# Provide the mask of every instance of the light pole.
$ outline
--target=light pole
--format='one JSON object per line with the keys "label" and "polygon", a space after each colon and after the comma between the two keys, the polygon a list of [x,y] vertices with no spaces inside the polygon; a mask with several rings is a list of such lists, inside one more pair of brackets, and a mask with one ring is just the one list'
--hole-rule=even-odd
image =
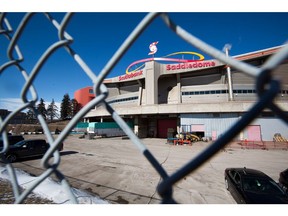
{"label": "light pole", "polygon": [[[233,89],[232,79],[230,66],[228,64],[227,67],[227,72],[228,84],[229,100],[229,101],[233,101],[234,100]],[[229,44],[225,44],[224,48],[222,49],[224,50],[227,57],[229,56],[229,50],[231,49],[231,45]]]}

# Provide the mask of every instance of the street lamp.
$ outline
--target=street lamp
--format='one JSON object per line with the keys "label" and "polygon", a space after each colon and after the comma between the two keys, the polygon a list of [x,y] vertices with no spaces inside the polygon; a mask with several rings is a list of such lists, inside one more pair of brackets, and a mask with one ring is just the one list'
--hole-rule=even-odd
{"label": "street lamp", "polygon": [[[227,72],[228,84],[229,100],[229,101],[233,101],[234,100],[233,89],[232,79],[230,66],[228,64],[227,67]],[[223,52],[224,50],[227,57],[229,56],[229,50],[230,50],[232,46],[229,44],[225,44],[224,49],[223,47]]]}

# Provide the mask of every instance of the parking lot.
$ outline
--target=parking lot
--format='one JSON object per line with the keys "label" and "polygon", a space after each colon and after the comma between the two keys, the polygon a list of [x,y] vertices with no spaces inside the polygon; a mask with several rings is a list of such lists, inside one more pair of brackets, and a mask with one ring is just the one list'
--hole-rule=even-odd
{"label": "parking lot", "polygon": [[[79,139],[79,135],[70,135],[64,142],[64,149],[61,154],[61,163],[59,169],[65,175],[72,186],[89,192],[97,195],[101,198],[113,203],[145,204],[150,203],[160,203],[161,199],[157,193],[156,188],[158,184],[161,180],[159,175],[129,139],[113,138],[105,138],[92,140],[84,139]],[[173,197],[178,203],[193,204],[232,204],[236,202],[225,188],[224,179],[224,170],[228,167],[244,167],[258,169],[264,172],[278,182],[279,173],[287,168],[288,160],[288,151],[284,150],[272,150],[227,148],[216,155],[208,162],[173,186]],[[165,139],[142,139],[142,141],[165,169],[168,174],[171,174],[185,164],[206,147],[211,144],[208,142],[199,142],[195,143],[191,146],[188,145],[178,146],[167,144]],[[40,158],[34,158],[31,160],[24,160],[14,163],[14,166],[34,175],[40,175],[43,171],[40,162]],[[40,138],[44,135],[25,135],[25,139],[30,138]]]}

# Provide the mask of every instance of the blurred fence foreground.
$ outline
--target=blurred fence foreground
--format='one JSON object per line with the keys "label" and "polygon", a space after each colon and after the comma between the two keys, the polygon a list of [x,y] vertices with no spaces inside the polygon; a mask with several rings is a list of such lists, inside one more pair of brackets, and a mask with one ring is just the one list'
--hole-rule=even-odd
{"label": "blurred fence foreground", "polygon": [[[173,185],[180,180],[193,171],[227,144],[255,118],[262,111],[267,108],[271,110],[285,122],[288,123],[288,119],[287,114],[280,109],[273,101],[280,89],[281,82],[273,77],[273,71],[288,57],[288,47],[287,45],[282,48],[275,54],[260,68],[241,62],[227,56],[223,52],[216,49],[197,38],[191,33],[179,26],[171,20],[168,14],[158,13],[151,13],[147,14],[126,39],[104,67],[97,77],[77,52],[72,49],[73,39],[66,30],[66,28],[73,14],[69,13],[65,15],[60,23],[48,13],[43,13],[43,16],[48,20],[47,25],[51,25],[57,30],[58,36],[58,40],[47,48],[35,65],[29,74],[22,65],[27,56],[22,56],[20,46],[22,34],[26,26],[35,18],[35,14],[31,13],[26,13],[16,29],[13,30],[5,13],[0,13],[0,37],[4,37],[9,41],[7,49],[8,61],[1,65],[0,70],[0,74],[4,73],[9,67],[16,67],[25,81],[21,94],[22,106],[12,112],[4,119],[0,119],[0,132],[4,140],[4,147],[0,153],[2,160],[5,160],[4,155],[8,148],[7,134],[5,130],[11,119],[18,113],[26,109],[32,110],[35,114],[41,126],[50,145],[49,149],[43,157],[41,161],[42,165],[45,170],[37,179],[31,187],[22,192],[19,187],[15,171],[11,163],[6,160],[5,165],[10,176],[16,203],[22,203],[27,197],[38,185],[52,174],[55,174],[69,195],[70,199],[72,203],[78,203],[65,177],[58,169],[60,162],[60,155],[57,149],[60,144],[74,127],[88,111],[100,103],[104,104],[107,110],[133,143],[150,163],[158,173],[162,180],[158,186],[157,191],[162,198],[162,203],[176,203],[173,197]],[[224,63],[255,78],[255,82],[258,95],[258,100],[248,112],[232,127],[227,132],[195,158],[193,158],[184,166],[171,175],[169,175],[141,141],[123,120],[106,101],[108,93],[103,81],[109,73],[133,43],[141,34],[150,23],[159,16],[165,25],[173,31],[181,38],[193,46]],[[96,97],[80,110],[56,139],[53,138],[43,116],[36,111],[35,106],[38,99],[37,90],[33,85],[33,82],[40,71],[42,66],[50,57],[53,53],[60,49],[64,49],[71,57],[83,70],[83,75],[87,75],[91,80]],[[53,154],[53,160],[50,159]],[[30,97],[28,101],[28,93]]]}

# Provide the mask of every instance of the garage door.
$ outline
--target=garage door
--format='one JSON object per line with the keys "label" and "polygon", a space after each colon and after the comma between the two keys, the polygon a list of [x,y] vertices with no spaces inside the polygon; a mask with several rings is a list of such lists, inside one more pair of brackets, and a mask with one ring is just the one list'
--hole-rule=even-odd
{"label": "garage door", "polygon": [[192,124],[191,127],[192,132],[204,132],[205,131],[204,124]]}
{"label": "garage door", "polygon": [[173,127],[174,131],[177,131],[177,119],[159,119],[158,122],[157,126],[159,127],[157,127],[158,133],[158,138],[167,138],[168,129]]}
{"label": "garage door", "polygon": [[261,138],[261,130],[260,125],[251,125],[247,127],[248,139],[248,140],[253,141],[259,141],[263,140]]}

